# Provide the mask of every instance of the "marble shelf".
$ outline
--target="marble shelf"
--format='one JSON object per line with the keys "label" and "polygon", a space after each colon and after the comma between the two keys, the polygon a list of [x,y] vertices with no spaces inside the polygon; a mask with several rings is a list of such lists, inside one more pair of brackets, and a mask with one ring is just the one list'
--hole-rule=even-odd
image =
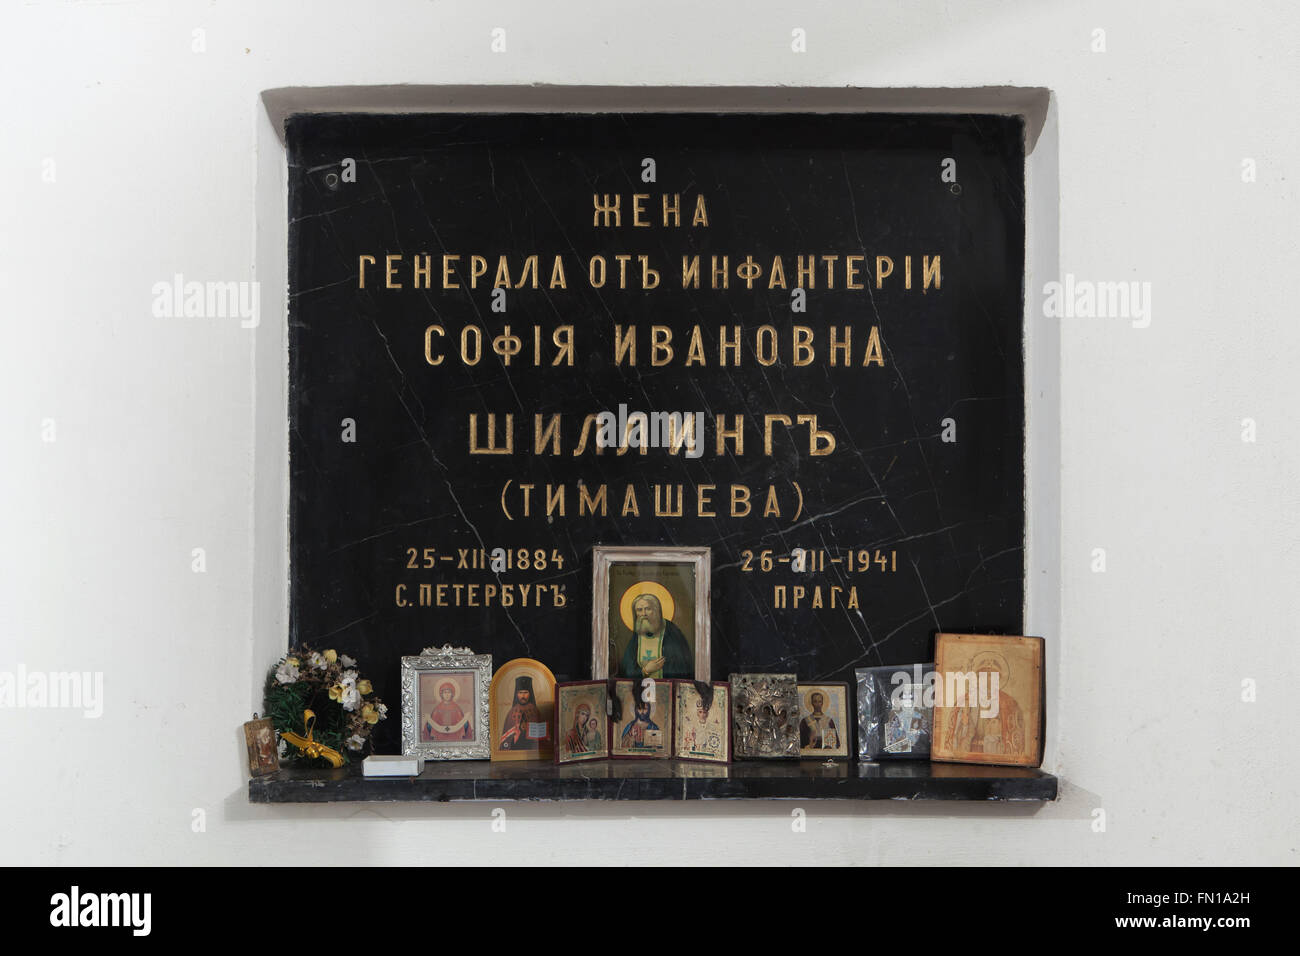
{"label": "marble shelf", "polygon": [[739,762],[726,766],[671,760],[608,760],[560,766],[540,763],[493,763],[486,761],[454,761],[429,763],[419,777],[364,778],[359,763],[336,770],[285,769],[249,782],[250,803],[401,802],[758,799],[1046,801],[1057,799],[1058,778],[1036,769],[900,761],[887,763],[836,762],[833,767],[816,761]]}

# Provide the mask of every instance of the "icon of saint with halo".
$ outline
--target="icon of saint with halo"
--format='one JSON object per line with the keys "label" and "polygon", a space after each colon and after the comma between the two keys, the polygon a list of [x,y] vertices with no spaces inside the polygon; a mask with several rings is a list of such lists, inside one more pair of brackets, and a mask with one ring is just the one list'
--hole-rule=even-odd
{"label": "icon of saint with halo", "polygon": [[621,659],[618,675],[625,678],[688,679],[694,677],[694,655],[683,633],[672,619],[676,608],[673,597],[664,586],[656,582],[642,581],[625,590],[620,606],[622,620],[633,631]]}

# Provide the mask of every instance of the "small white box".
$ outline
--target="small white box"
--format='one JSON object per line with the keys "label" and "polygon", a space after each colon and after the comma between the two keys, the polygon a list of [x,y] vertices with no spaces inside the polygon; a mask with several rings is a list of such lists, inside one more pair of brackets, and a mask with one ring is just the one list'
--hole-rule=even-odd
{"label": "small white box", "polygon": [[423,772],[424,758],[419,756],[391,755],[370,755],[363,760],[363,776],[368,777],[416,776]]}

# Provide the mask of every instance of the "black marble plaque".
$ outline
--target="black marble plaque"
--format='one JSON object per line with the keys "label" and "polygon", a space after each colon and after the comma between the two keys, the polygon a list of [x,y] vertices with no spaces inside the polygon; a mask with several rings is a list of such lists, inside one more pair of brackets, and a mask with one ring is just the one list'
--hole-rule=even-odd
{"label": "black marble plaque", "polygon": [[[854,667],[930,660],[935,630],[1021,631],[1024,586],[1023,125],[1018,118],[985,116],[608,114],[604,115],[303,115],[289,119],[290,279],[291,641],[353,654],[396,715],[398,658],[430,645],[466,645],[501,662],[520,655],[541,659],[563,681],[590,676],[592,545],[707,545],[712,551],[712,677],[740,671],[796,672],[802,681],[853,680]],[[597,449],[597,430],[585,421],[623,413],[682,413],[703,424],[696,448]],[[378,749],[394,749],[397,719],[379,725]],[[509,556],[504,571],[489,566],[496,548]]]}

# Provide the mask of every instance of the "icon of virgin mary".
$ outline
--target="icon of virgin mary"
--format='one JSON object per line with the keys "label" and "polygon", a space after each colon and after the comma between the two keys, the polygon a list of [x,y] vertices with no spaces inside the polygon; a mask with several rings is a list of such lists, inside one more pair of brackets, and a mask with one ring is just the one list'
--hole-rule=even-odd
{"label": "icon of virgin mary", "polygon": [[453,681],[443,681],[438,688],[439,701],[429,714],[425,722],[424,735],[426,740],[442,742],[472,740],[474,736],[470,718],[456,700],[458,689]]}

